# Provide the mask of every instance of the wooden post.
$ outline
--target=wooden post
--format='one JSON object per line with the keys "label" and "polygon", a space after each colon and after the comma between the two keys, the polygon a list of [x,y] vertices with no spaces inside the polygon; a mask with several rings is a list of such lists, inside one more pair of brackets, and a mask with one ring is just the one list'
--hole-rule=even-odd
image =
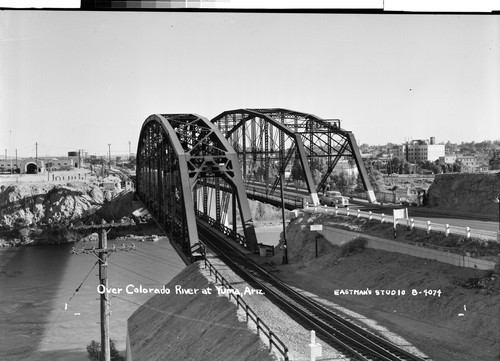
{"label": "wooden post", "polygon": [[99,239],[99,277],[101,286],[104,291],[100,296],[100,316],[101,338],[101,350],[100,361],[110,361],[110,352],[109,329],[109,307],[107,287],[107,231],[102,227]]}

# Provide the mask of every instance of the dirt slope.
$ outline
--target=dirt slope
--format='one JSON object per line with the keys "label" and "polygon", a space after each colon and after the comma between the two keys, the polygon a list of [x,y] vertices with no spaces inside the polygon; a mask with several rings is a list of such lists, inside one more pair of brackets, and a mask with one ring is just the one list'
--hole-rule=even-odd
{"label": "dirt slope", "polygon": [[[156,295],[134,313],[128,321],[128,328],[130,343],[130,347],[134,361],[177,360],[236,360],[259,361],[274,360],[256,334],[251,332],[245,323],[238,320],[236,306],[225,297],[221,297],[216,294],[207,295],[203,294],[192,295],[169,294],[171,295]],[[209,283],[199,270],[198,265],[194,264],[188,267],[172,280],[167,287],[173,290],[176,284],[186,288],[196,288],[201,289],[209,287]]]}
{"label": "dirt slope", "polygon": [[[349,252],[331,244],[322,237],[318,238],[319,257],[315,258],[315,233],[302,226],[308,224],[307,219],[298,219],[287,228],[287,235],[290,265],[282,265],[282,251],[278,252],[273,258],[260,259],[275,275],[295,286],[377,321],[390,330],[399,334],[436,361],[469,361],[500,360],[500,289],[499,269],[490,272],[458,267],[409,256],[359,247],[355,247]],[[372,290],[372,295],[351,295],[350,290]],[[381,295],[386,291],[405,291],[405,295]],[[425,290],[436,291],[437,294],[425,295]],[[422,293],[413,296],[412,289]]]}

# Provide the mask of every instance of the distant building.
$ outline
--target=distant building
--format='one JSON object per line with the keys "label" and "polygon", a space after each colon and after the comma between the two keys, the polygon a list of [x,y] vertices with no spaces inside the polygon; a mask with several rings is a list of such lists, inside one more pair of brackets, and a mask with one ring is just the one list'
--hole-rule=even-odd
{"label": "distant building", "polygon": [[451,155],[447,155],[439,157],[439,159],[440,163],[445,164],[451,164],[455,163],[456,159],[457,159],[457,155],[455,154]]}
{"label": "distant building", "polygon": [[52,170],[56,170],[65,167],[79,168],[79,159],[78,155],[74,156],[51,158],[46,158],[46,162],[48,166],[50,166],[51,171]]}
{"label": "distant building", "polygon": [[464,171],[465,170],[469,171],[473,171],[476,169],[477,165],[476,157],[471,155],[457,155],[456,158],[457,162],[461,163],[463,167],[465,167]]}
{"label": "distant building", "polygon": [[435,144],[435,138],[431,136],[430,141],[424,140],[414,140],[410,142],[406,145],[406,151],[407,161],[411,163],[415,163],[427,161],[431,161],[433,162],[439,159],[440,157],[445,156],[445,144]]}
{"label": "distant building", "polygon": [[105,190],[111,190],[109,191],[117,190],[121,190],[122,188],[121,182],[120,178],[111,176],[109,176],[103,180],[103,184],[102,185]]}
{"label": "distant building", "polygon": [[489,171],[490,168],[488,164],[480,164],[482,165],[477,165],[476,167],[476,171],[479,172],[485,172]]}
{"label": "distant building", "polygon": [[393,158],[396,157],[404,159],[407,159],[406,154],[406,146],[404,145],[395,145],[397,146],[393,146],[389,151],[390,154]]}
{"label": "distant building", "polygon": [[24,158],[16,160],[13,159],[9,160],[0,160],[0,173],[9,173],[28,174],[32,174],[43,173],[45,170],[45,165],[43,159],[27,158]]}
{"label": "distant building", "polygon": [[413,140],[402,145],[398,145],[394,146],[388,150],[391,158],[398,157],[406,160],[411,163],[415,163],[427,161],[431,161],[433,162],[445,156],[445,144],[435,144],[435,138],[431,136],[430,140]]}

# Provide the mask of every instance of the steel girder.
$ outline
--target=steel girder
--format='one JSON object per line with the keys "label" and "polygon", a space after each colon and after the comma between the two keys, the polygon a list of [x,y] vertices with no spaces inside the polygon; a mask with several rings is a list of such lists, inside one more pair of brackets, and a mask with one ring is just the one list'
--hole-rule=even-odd
{"label": "steel girder", "polygon": [[[341,128],[339,119],[323,119],[314,115],[280,108],[272,109],[239,109],[226,111],[212,119],[231,142],[239,154],[243,170],[243,176],[247,180],[252,178],[251,170],[247,169],[248,155],[253,156],[254,164],[258,157],[264,158],[264,181],[269,182],[274,177],[273,190],[278,183],[279,174],[270,178],[268,171],[268,164],[273,161],[279,163],[279,170],[283,171],[289,166],[294,152],[302,167],[303,176],[307,186],[313,205],[318,203],[317,192],[324,188],[328,179],[341,157],[348,157],[354,160],[359,172],[364,187],[371,202],[375,201],[374,193],[353,134]],[[326,158],[327,169],[316,186],[314,186],[310,161],[315,158]],[[279,136],[270,132],[269,127],[277,129]],[[284,133],[290,140],[283,141]]]}
{"label": "steel girder", "polygon": [[271,194],[275,191],[280,179],[280,174],[285,172],[286,168],[294,154],[300,162],[312,204],[318,203],[318,198],[307,160],[306,152],[300,135],[295,133],[281,122],[255,110],[249,109],[241,109],[224,112],[211,121],[218,124],[219,128],[229,140],[238,153],[242,167],[243,176],[246,181],[254,180],[266,183],[266,193]]}
{"label": "steel girder", "polygon": [[[217,183],[221,180],[227,184],[237,202],[241,222],[247,246],[253,251],[257,251],[257,241],[236,152],[213,124],[206,119],[194,114],[156,114],[147,118],[142,126],[137,155],[137,192],[139,196],[173,235],[180,233],[181,241],[185,250],[198,241],[196,226],[196,217],[199,183],[201,183],[203,192],[201,198],[204,204],[204,213],[208,213],[207,202],[208,195],[207,178]],[[225,204],[221,204],[220,194],[216,191],[216,222],[222,222],[220,207],[224,208]],[[236,216],[232,221],[236,223]]]}

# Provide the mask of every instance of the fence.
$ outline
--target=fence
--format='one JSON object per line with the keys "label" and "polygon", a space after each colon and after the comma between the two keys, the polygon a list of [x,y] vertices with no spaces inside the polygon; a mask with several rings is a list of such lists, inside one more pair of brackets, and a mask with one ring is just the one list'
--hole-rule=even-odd
{"label": "fence", "polygon": [[[494,231],[481,230],[477,230],[467,227],[452,226],[448,224],[444,224],[434,223],[430,221],[426,221],[416,220],[411,218],[396,219],[395,225],[405,225],[410,229],[418,228],[426,230],[427,232],[436,231],[445,233],[446,236],[452,234],[464,236],[468,239],[472,237],[487,241],[498,241],[498,233]],[[360,218],[365,218],[378,220],[382,223],[394,223],[394,217],[391,215],[362,211],[360,209],[354,210],[347,208],[340,209],[337,206],[333,209],[326,206],[307,206],[303,209],[306,211],[313,210],[338,215],[345,215]]]}
{"label": "fence", "polygon": [[207,222],[211,226],[215,228],[234,240],[247,249],[248,243],[244,235],[241,234],[226,226],[221,224],[211,217],[198,210],[195,210],[195,214],[201,219]]}
{"label": "fence", "polygon": [[[386,192],[374,191],[375,196],[378,202],[383,203],[401,203],[405,202],[408,204],[415,204],[415,205],[419,204],[418,194],[407,194],[407,192],[403,190],[399,191],[393,192]],[[369,200],[368,195],[364,192],[356,192],[352,191],[347,195],[350,197],[357,198],[365,200]]]}
{"label": "fence", "polygon": [[288,349],[285,345],[255,313],[245,302],[235,289],[209,261],[206,257],[206,252],[205,254],[204,260],[206,269],[208,267],[210,274],[214,273],[215,277],[215,284],[219,281],[226,288],[233,291],[227,293],[229,298],[234,297],[238,308],[241,307],[245,311],[246,317],[246,321],[252,320],[255,324],[257,328],[257,333],[260,337],[261,333],[268,338],[269,348],[271,351],[274,345],[277,351],[284,357],[284,361],[288,361]]}

